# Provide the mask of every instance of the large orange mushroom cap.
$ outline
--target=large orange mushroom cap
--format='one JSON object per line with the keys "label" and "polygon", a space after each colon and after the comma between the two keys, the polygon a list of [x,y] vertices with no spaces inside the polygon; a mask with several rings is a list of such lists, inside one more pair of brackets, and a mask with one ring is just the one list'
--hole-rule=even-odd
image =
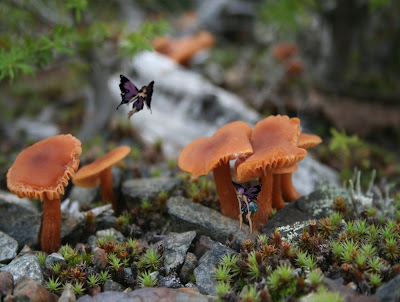
{"label": "large orange mushroom cap", "polygon": [[206,175],[212,171],[222,163],[226,163],[234,159],[252,154],[253,150],[249,140],[252,131],[250,126],[244,122],[240,121],[234,121],[223,126],[218,130],[216,131],[212,137],[199,138],[190,143],[183,149],[178,158],[178,165],[183,170],[198,176],[202,175]]}
{"label": "large orange mushroom cap", "polygon": [[114,165],[120,161],[124,158],[130,153],[131,149],[129,146],[119,146],[91,163],[81,167],[75,175],[72,181],[74,184],[81,187],[90,188],[98,186],[100,183],[100,173],[104,170]]}
{"label": "large orange mushroom cap", "polygon": [[300,133],[300,120],[297,118],[291,118],[284,116],[276,115],[278,116],[270,116],[259,122],[255,125],[251,138],[251,142],[254,150],[253,154],[240,163],[236,168],[236,181],[243,182],[257,178],[265,174],[266,170],[293,166],[296,163],[304,158],[307,153],[304,149],[297,147],[297,143]]}
{"label": "large orange mushroom cap", "polygon": [[26,197],[30,199],[39,199],[43,201],[46,196],[48,200],[58,199],[64,192],[64,187],[68,185],[68,180],[73,176],[79,165],[79,157],[82,151],[80,141],[68,133],[67,135],[59,135],[45,139],[23,150],[17,157],[14,163],[7,173],[7,185],[10,191],[20,197]]}
{"label": "large orange mushroom cap", "polygon": [[213,173],[220,201],[221,213],[232,218],[238,219],[240,213],[237,204],[236,193],[232,184],[232,178],[230,170],[229,161],[235,159],[247,156],[253,152],[253,148],[250,143],[251,127],[243,121],[235,121],[225,125],[216,131],[212,137],[204,138],[199,138],[188,144],[182,151],[178,158],[178,164],[181,169],[198,176],[202,175],[206,175],[212,171]]}
{"label": "large orange mushroom cap", "polygon": [[64,187],[68,185],[68,181],[79,167],[79,157],[82,151],[80,141],[71,135],[67,134],[54,136],[38,142],[22,151],[17,157],[14,163],[7,173],[7,185],[10,191],[20,197],[27,197],[31,199],[40,199],[43,203],[43,217],[41,233],[41,246],[42,250],[48,253],[56,252],[61,245],[61,220],[60,195],[64,193]]}

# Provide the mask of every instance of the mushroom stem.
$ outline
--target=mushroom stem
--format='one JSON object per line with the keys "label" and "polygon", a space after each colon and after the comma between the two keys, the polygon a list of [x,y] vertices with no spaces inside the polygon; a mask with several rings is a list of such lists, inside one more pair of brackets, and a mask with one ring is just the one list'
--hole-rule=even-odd
{"label": "mushroom stem", "polygon": [[221,212],[222,214],[230,217],[237,220],[239,214],[239,210],[237,206],[237,198],[236,193],[232,184],[232,179],[229,162],[227,163],[223,163],[221,164],[213,170],[213,173],[217,191],[219,196]]}
{"label": "mushroom stem", "polygon": [[281,175],[281,188],[284,198],[287,202],[291,202],[301,197],[301,194],[297,192],[292,183],[292,173],[286,173]]}
{"label": "mushroom stem", "polygon": [[105,169],[100,173],[100,179],[101,195],[103,203],[111,201],[114,212],[117,213],[118,205],[117,207],[117,202],[114,195],[113,188],[113,183],[111,167],[109,167]]}
{"label": "mushroom stem", "polygon": [[49,254],[53,253],[58,251],[61,245],[61,219],[62,221],[61,212],[61,204],[59,198],[51,200],[49,200],[46,195],[44,198],[44,202],[43,217],[41,233],[41,250]]}
{"label": "mushroom stem", "polygon": [[273,174],[273,180],[272,199],[272,208],[276,208],[278,210],[282,209],[285,205],[285,201],[283,200],[281,186],[281,174]]}
{"label": "mushroom stem", "polygon": [[255,229],[261,231],[266,222],[269,220],[272,210],[272,197],[273,179],[273,175],[271,171],[265,171],[265,174],[261,178],[261,182],[262,186],[261,191],[258,197],[259,202],[258,209],[253,215],[253,225]]}

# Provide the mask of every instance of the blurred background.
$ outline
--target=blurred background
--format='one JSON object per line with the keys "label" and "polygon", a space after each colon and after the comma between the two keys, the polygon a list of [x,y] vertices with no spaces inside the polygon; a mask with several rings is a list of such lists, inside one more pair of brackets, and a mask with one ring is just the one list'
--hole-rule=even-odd
{"label": "blurred background", "polygon": [[[325,142],[310,152],[314,158],[340,172],[343,179],[350,177],[354,168],[369,172],[376,168],[380,182],[398,182],[400,173],[400,1],[394,0],[180,0],[169,1],[157,0],[101,0],[97,1],[75,0],[58,1],[42,0],[1,0],[0,5],[0,117],[0,188],[6,189],[6,173],[21,150],[37,141],[56,134],[71,133],[83,142],[82,164],[89,162],[117,145],[126,144],[133,148],[131,159],[141,165],[173,165],[181,149],[194,138],[210,135],[219,127],[233,120],[243,120],[252,125],[270,114],[284,114],[301,119],[302,130],[320,135]],[[155,80],[151,114],[146,108],[127,119],[127,105],[115,110],[121,100],[119,86],[119,74],[127,76],[139,88]]]}

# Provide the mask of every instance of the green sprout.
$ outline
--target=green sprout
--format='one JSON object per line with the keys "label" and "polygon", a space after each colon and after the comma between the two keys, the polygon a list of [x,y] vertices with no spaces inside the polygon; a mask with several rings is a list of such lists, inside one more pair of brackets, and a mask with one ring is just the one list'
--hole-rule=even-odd
{"label": "green sprout", "polygon": [[61,282],[59,282],[59,278],[54,279],[53,277],[49,277],[49,280],[45,282],[45,287],[48,291],[52,293],[56,293],[60,292],[61,288]]}
{"label": "green sprout", "polygon": [[145,260],[146,266],[146,268],[150,269],[154,271],[157,270],[160,264],[162,257],[155,249],[151,248],[146,251],[146,253],[142,256]]}
{"label": "green sprout", "polygon": [[380,275],[376,273],[371,273],[369,276],[369,281],[372,288],[376,288],[380,286],[382,283],[382,279]]}
{"label": "green sprout", "polygon": [[231,290],[231,286],[230,286],[229,282],[224,282],[221,281],[217,282],[215,287],[217,295],[220,297],[224,296],[227,292]]}
{"label": "green sprout", "polygon": [[39,261],[39,263],[43,266],[45,265],[46,255],[47,254],[43,252],[39,252],[37,255],[37,257]]}
{"label": "green sprout", "polygon": [[399,244],[395,237],[391,237],[388,239],[386,239],[384,244],[383,245],[383,251],[385,256],[391,260],[396,260],[399,256],[400,255]]}
{"label": "green sprout", "polygon": [[121,260],[113,253],[112,253],[108,255],[108,259],[110,268],[114,269],[115,270],[119,270],[119,269],[121,266]]}
{"label": "green sprout", "polygon": [[75,282],[77,283],[73,284],[73,289],[74,293],[76,296],[80,296],[84,293],[85,289],[83,283],[79,282]]}
{"label": "green sprout", "polygon": [[278,266],[270,275],[267,279],[267,283],[271,291],[271,295],[274,300],[281,300],[285,297],[288,297],[296,291],[296,279],[293,274],[293,268],[288,264],[285,263]]}
{"label": "green sprout", "polygon": [[307,275],[307,279],[311,285],[312,286],[315,288],[321,284],[324,278],[324,274],[322,273],[320,269],[314,269],[316,270],[311,270]]}
{"label": "green sprout", "polygon": [[316,293],[308,297],[308,301],[311,302],[322,302],[320,301],[327,302],[343,302],[345,301],[343,297],[338,293],[336,293],[328,291],[325,287],[321,286],[319,286]]}
{"label": "green sprout", "polygon": [[370,271],[373,273],[380,273],[381,269],[383,266],[382,259],[376,256],[371,258],[370,257],[367,261],[367,264],[369,268],[369,272]]}
{"label": "green sprout", "polygon": [[247,289],[246,291],[245,289],[241,295],[241,301],[247,301],[254,302],[261,301],[259,296],[259,292],[257,290],[255,286],[249,285],[248,284]]}
{"label": "green sprout", "polygon": [[94,273],[93,273],[89,275],[88,275],[87,279],[87,283],[89,287],[94,287],[100,284],[100,276],[98,274]]}
{"label": "green sprout", "polygon": [[144,210],[149,210],[151,208],[152,204],[149,200],[142,200],[141,203],[141,208]]}
{"label": "green sprout", "polygon": [[156,276],[153,274],[149,272],[145,271],[146,272],[143,272],[139,275],[138,280],[141,287],[155,287],[157,283]]}
{"label": "green sprout", "polygon": [[100,270],[99,279],[100,277],[100,281],[103,285],[107,280],[111,280],[111,276],[107,270],[104,271],[103,269],[101,272]]}
{"label": "green sprout", "polygon": [[234,254],[226,254],[221,258],[220,263],[222,265],[226,265],[230,270],[233,276],[234,276],[240,273],[240,269],[237,264],[237,262],[239,259],[238,255]]}
{"label": "green sprout", "polygon": [[220,282],[225,282],[229,283],[232,281],[232,277],[231,270],[227,265],[218,265],[216,269],[215,268],[214,277],[215,279]]}
{"label": "green sprout", "polygon": [[266,243],[267,245],[268,240],[268,236],[265,234],[260,234],[259,236],[258,234],[257,240],[261,242],[261,244],[265,245]]}
{"label": "green sprout", "polygon": [[52,270],[55,272],[53,273],[59,274],[61,270],[61,265],[58,261],[56,264],[55,262],[52,266]]}
{"label": "green sprout", "polygon": [[122,227],[125,226],[129,225],[130,221],[130,218],[128,214],[126,213],[121,215],[117,218],[116,223],[116,224]]}

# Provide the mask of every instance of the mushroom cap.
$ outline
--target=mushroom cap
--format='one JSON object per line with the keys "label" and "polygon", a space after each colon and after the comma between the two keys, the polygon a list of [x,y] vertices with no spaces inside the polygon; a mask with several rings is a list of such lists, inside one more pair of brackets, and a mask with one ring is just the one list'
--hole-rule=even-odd
{"label": "mushroom cap", "polygon": [[128,146],[119,146],[91,163],[81,167],[75,175],[72,181],[74,184],[81,187],[90,188],[98,186],[100,183],[100,179],[99,174],[107,168],[111,167],[128,155],[132,149]]}
{"label": "mushroom cap", "polygon": [[306,149],[311,148],[321,143],[322,141],[322,140],[318,135],[306,133],[301,133],[297,142],[297,146],[300,148],[302,148]]}
{"label": "mushroom cap", "polygon": [[81,146],[81,142],[76,138],[69,134],[65,135],[59,135],[48,138],[38,142],[22,151],[17,157],[14,163],[7,172],[7,185],[10,191],[20,197],[26,197],[30,199],[39,199],[43,201],[46,195],[48,200],[59,199],[61,194],[64,194],[64,187],[68,185],[69,178],[73,176],[79,165],[79,157],[82,151]]}
{"label": "mushroom cap", "polygon": [[212,137],[205,137],[196,139],[190,143],[183,149],[178,158],[178,165],[183,170],[198,176],[202,175],[206,175],[212,171],[222,163],[226,163],[231,160],[251,154],[253,151],[250,141],[251,132],[252,132],[251,128],[247,123],[240,121],[234,121],[223,126],[214,133]]}
{"label": "mushroom cap", "polygon": [[257,178],[265,174],[265,170],[276,170],[280,168],[288,167],[292,166],[305,157],[307,153],[305,149],[297,147],[297,143],[300,132],[300,120],[297,118],[291,118],[284,116],[276,115],[278,116],[270,116],[259,122],[255,126],[251,136],[251,142],[255,152],[245,160],[237,165],[235,175],[237,181],[242,182]]}

